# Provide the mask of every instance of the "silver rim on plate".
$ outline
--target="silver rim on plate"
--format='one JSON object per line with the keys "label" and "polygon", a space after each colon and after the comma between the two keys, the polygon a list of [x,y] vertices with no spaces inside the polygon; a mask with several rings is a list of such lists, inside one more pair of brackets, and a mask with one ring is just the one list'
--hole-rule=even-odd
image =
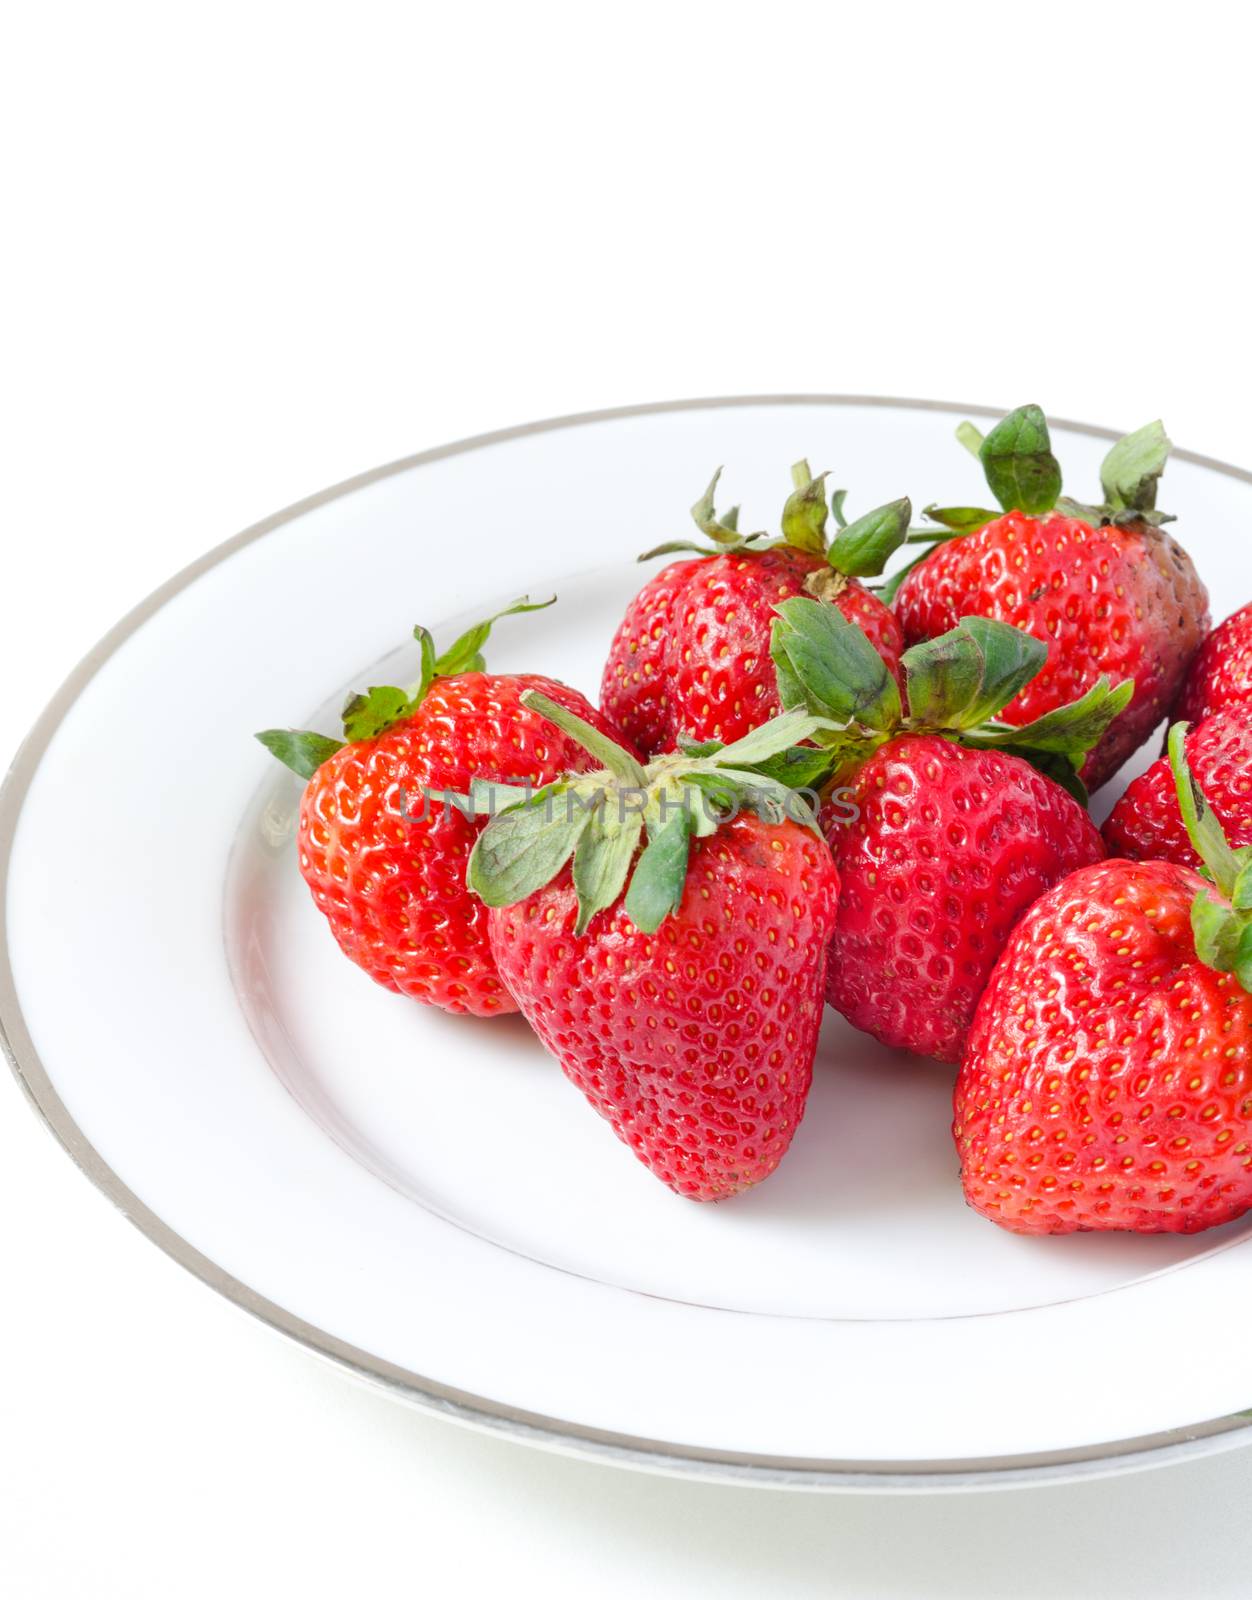
{"label": "silver rim on plate", "polygon": [[[1094,1476],[1212,1453],[1247,1442],[1252,1411],[1199,1422],[1192,1426],[1091,1447],[983,1459],[913,1462],[794,1458],[711,1450],[599,1430],[525,1411],[446,1386],[343,1342],[260,1295],[197,1250],[138,1199],[100,1155],[65,1108],[35,1048],[17,997],[9,953],[7,905],[8,870],[18,821],[33,776],[55,732],[87,684],[133,632],[177,594],[238,550],[318,507],[383,479],[441,459],[541,432],[648,414],[729,407],[802,405],[876,407],[999,416],[996,408],[890,397],[798,394],[667,401],[574,414],[487,433],[416,454],[366,472],[294,504],[230,538],[179,572],[133,609],[102,638],[61,685],[20,748],[0,790],[0,1042],[36,1112],[87,1177],[155,1244],[209,1287],[267,1325],[334,1363],[432,1413],[532,1444],[672,1475],[788,1487],[875,1491],[1005,1487]],[[1252,484],[1252,473],[1192,452],[1174,451],[1175,458]],[[1055,426],[1099,438],[1116,439],[1112,429],[1058,420]]]}

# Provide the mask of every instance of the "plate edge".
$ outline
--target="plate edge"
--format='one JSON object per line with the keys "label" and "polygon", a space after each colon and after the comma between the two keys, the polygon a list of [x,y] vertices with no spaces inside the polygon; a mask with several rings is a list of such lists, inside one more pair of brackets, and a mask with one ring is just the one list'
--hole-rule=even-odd
{"label": "plate edge", "polygon": [[[213,1263],[146,1206],[102,1158],[68,1112],[37,1054],[18,1001],[9,954],[7,893],[10,859],[25,798],[47,745],[82,691],[125,640],[177,593],[242,548],[319,507],[402,472],[450,457],[540,433],[639,416],[757,406],[817,405],[1002,415],[1002,408],[927,399],[799,393],[679,399],[572,413],[479,434],[388,462],[304,498],[232,536],[180,570],[125,614],[85,655],[60,685],[17,750],[0,790],[0,1045],[33,1109],[85,1176],[164,1253],[240,1309],[317,1355],[431,1413],[535,1445],[649,1471],[742,1484],[868,1492],[926,1492],[1026,1486],[1139,1469],[1237,1446],[1252,1427],[1252,1411],[1211,1419],[1188,1427],[1101,1445],[1027,1455],[940,1462],[867,1462],[778,1457],[699,1448],[605,1431],[503,1405],[429,1380],[337,1339],[263,1297]],[[1188,450],[1174,450],[1175,458],[1252,484],[1252,472]],[[1116,439],[1117,430],[1056,418],[1053,425],[1095,438]]]}

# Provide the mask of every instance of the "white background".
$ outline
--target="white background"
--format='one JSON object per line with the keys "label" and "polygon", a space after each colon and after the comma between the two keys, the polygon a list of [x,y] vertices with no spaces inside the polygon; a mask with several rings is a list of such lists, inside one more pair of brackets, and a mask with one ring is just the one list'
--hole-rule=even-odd
{"label": "white background", "polygon": [[[891,393],[1012,404],[1035,398],[1055,415],[1129,427],[1162,413],[1179,444],[1250,466],[1246,46],[1232,7],[1206,4],[805,6],[786,3],[474,6],[45,4],[7,10],[0,48],[0,146],[5,150],[0,498],[0,748],[11,750],[63,675],[120,613],[201,551],[272,510],[378,462],[484,429],[578,409],[685,395],[793,391]],[[937,1499],[825,1498],[677,1483],[546,1456],[411,1414],[278,1342],[179,1272],[106,1206],[41,1130],[6,1074],[0,1082],[0,1590],[25,1598],[504,1593],[910,1596],[1248,1594],[1252,1453],[1076,1487]],[[373,574],[350,572],[344,595],[367,607]],[[468,558],[473,523],[449,531],[449,559]],[[187,730],[153,727],[151,736],[185,752]],[[185,660],[169,671],[211,675],[213,661]]]}

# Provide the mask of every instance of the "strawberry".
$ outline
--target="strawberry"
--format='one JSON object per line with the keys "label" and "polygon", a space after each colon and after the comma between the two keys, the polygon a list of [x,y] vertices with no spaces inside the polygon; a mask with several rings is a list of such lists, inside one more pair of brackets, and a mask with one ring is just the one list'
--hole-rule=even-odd
{"label": "strawberry", "polygon": [[766,534],[740,535],[737,508],[719,518],[714,511],[714,493],[720,470],[691,514],[714,548],[679,541],[664,545],[640,558],[693,549],[700,556],[668,565],[634,597],[612,643],[602,679],[601,700],[605,712],[646,755],[674,749],[680,733],[697,740],[735,741],[779,711],[768,647],[774,604],[807,593],[827,602],[861,627],[894,671],[903,644],[894,614],[858,580],[881,571],[886,558],[906,539],[911,510],[908,500],[898,500],[846,525],[842,520],[843,490],[831,500],[840,531],[827,547],[825,474],[814,480],[803,461],[792,470],[796,487],[783,509],[783,541],[762,544]]}
{"label": "strawberry", "polygon": [[[810,811],[767,771],[791,741],[807,738],[818,722],[797,712],[716,751],[666,756],[644,769],[594,729],[539,694],[523,699],[604,761],[606,770],[560,784],[496,816],[473,849],[467,880],[489,906],[489,940],[501,978],[567,1076],[643,1163],[676,1193],[697,1200],[721,1200],[766,1178],[785,1154],[804,1111],[820,1023],[826,954],[837,898],[837,873]],[[489,807],[501,796],[480,786],[474,796]]]}
{"label": "strawberry", "polygon": [[1060,878],[1103,855],[1098,831],[1072,796],[1019,758],[1000,750],[968,750],[940,736],[906,735],[881,748],[859,771],[850,793],[859,813],[856,823],[832,826],[829,837],[843,887],[828,977],[828,1002],[855,1025],[888,1044],[955,1063],[991,967],[1021,913]]}
{"label": "strawberry", "polygon": [[1009,722],[1026,723],[1083,694],[1102,673],[1135,684],[1134,700],[1088,757],[1084,775],[1090,788],[1099,787],[1147,739],[1172,704],[1208,627],[1208,595],[1185,551],[1159,527],[1164,518],[1154,510],[1156,487],[1170,444],[1158,422],[1116,443],[1101,468],[1105,504],[1093,508],[1060,498],[1061,474],[1051,450],[1046,421],[1036,405],[1011,413],[983,439],[967,422],[960,436],[976,446],[989,483],[1005,514],[971,508],[930,509],[927,514],[946,527],[941,543],[902,576],[894,602],[908,644],[938,636],[972,613],[1024,628],[1048,646],[1048,665],[1002,713]]}
{"label": "strawberry", "polygon": [[[488,1017],[517,1010],[489,952],[485,907],[464,885],[466,863],[483,823],[439,799],[440,792],[466,790],[474,778],[536,784],[591,763],[584,750],[524,704],[525,692],[536,689],[583,716],[611,739],[620,737],[577,691],[541,676],[486,674],[480,653],[494,618],[471,629],[437,659],[429,632],[415,628],[421,651],[421,678],[414,689],[375,688],[349,699],[343,715],[346,744],[314,733],[270,729],[256,737],[307,782],[300,808],[298,833],[299,867],[343,952],[380,984],[427,1004]],[[522,600],[499,615],[538,608]]]}
{"label": "strawberry", "polygon": [[974,616],[940,639],[913,647],[903,656],[908,715],[894,681],[860,631],[807,599],[781,605],[773,643],[783,702],[827,718],[839,731],[813,735],[835,764],[837,785],[829,792],[822,816],[842,884],[827,979],[827,1001],[856,1026],[889,1045],[956,1062],[983,987],[1014,925],[1031,903],[1069,872],[1104,856],[1101,838],[1076,797],[1078,766],[1131,696],[1131,686],[1097,681],[1082,700],[1022,729],[994,720],[1046,660],[1046,646],[1005,624]]}
{"label": "strawberry", "polygon": [[1012,1231],[1035,1234],[1100,1229],[1187,1233],[1232,1220],[1252,1207],[1252,918],[1252,850],[1232,851],[1185,763],[1182,723],[1170,733],[1171,763],[1185,826],[1217,887],[1176,862],[1111,859],[1073,874],[1036,903],[1017,926],[981,1000],[956,1085],[954,1129],[966,1197],[974,1209]]}
{"label": "strawberry", "polygon": [[1176,708],[1177,718],[1191,722],[1198,722],[1230,706],[1252,706],[1252,603],[1225,619],[1204,641],[1194,659]]}
{"label": "strawberry", "polygon": [[[1252,709],[1252,704],[1217,713],[1190,730],[1186,737],[1186,758],[1229,840],[1236,846],[1252,845]],[[1200,869],[1202,860],[1190,843],[1178,804],[1175,780],[1167,757],[1162,757],[1128,786],[1104,825],[1103,833],[1109,853],[1134,859],[1161,859]]]}

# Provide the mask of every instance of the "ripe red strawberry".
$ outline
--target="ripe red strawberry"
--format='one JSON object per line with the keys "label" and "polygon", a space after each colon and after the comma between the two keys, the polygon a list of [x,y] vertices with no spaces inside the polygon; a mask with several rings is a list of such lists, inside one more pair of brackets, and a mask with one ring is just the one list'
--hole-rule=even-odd
{"label": "ripe red strawberry", "polygon": [[1099,787],[1146,740],[1171,706],[1209,624],[1207,593],[1186,553],[1160,526],[1154,507],[1156,487],[1170,445],[1158,422],[1129,436],[1111,449],[1100,474],[1107,504],[1089,508],[1060,498],[1061,479],[1042,412],[1032,405],[1011,413],[979,444],[989,484],[1006,514],[965,509],[929,513],[952,527],[944,542],[909,570],[900,583],[894,601],[908,644],[939,636],[970,613],[998,619],[1032,633],[1049,647],[1048,665],[1004,711],[1005,720],[1024,724],[1085,692],[1100,674],[1135,683],[1134,700],[1089,756],[1084,776],[1090,788]]}
{"label": "ripe red strawberry", "polygon": [[[797,486],[783,511],[784,541],[763,545],[764,534],[739,535],[737,509],[719,520],[713,509],[714,480],[692,515],[714,544],[713,551],[681,542],[664,545],[650,555],[694,548],[700,556],[668,565],[634,597],[613,640],[602,679],[601,699],[605,712],[646,755],[674,749],[680,734],[698,740],[735,741],[780,710],[768,648],[773,607],[782,600],[808,593],[832,605],[862,628],[894,671],[903,645],[894,614],[858,578],[876,573],[906,536],[911,510],[908,500],[895,501],[840,529],[828,549],[825,540],[827,510],[824,477],[811,480],[805,462],[794,468]],[[841,516],[842,492],[833,498]]]}
{"label": "ripe red strawberry", "polygon": [[[1186,757],[1229,841],[1235,846],[1252,845],[1252,704],[1215,714],[1192,729],[1186,736]],[[1175,779],[1167,756],[1163,756],[1130,784],[1104,825],[1103,833],[1109,853],[1133,859],[1162,859],[1199,869],[1202,861],[1192,846],[1179,808]]]}
{"label": "ripe red strawberry", "polygon": [[501,977],[564,1072],[642,1162],[676,1193],[697,1200],[721,1200],[768,1177],[785,1153],[804,1111],[821,1017],[825,960],[837,896],[837,874],[819,833],[777,811],[777,821],[741,811],[724,822],[706,803],[709,786],[734,804],[755,803],[767,816],[788,792],[744,765],[770,757],[811,728],[814,719],[783,718],[720,753],[698,757],[671,756],[643,770],[541,696],[526,700],[611,763],[610,770],[573,783],[539,802],[502,813],[485,831],[472,856],[468,880],[490,904],[490,940]]}
{"label": "ripe red strawberry", "polygon": [[1234,706],[1252,707],[1252,603],[1225,619],[1205,640],[1194,658],[1175,712],[1180,719],[1198,723],[1218,711]]}
{"label": "ripe red strawberry", "polygon": [[1098,832],[1077,800],[1020,758],[1002,751],[968,749],[937,735],[903,735],[880,748],[855,775],[845,802],[858,808],[855,822],[832,818],[827,834],[840,876],[841,896],[826,989],[829,1003],[855,1025],[888,1044],[955,1063],[992,966],[1021,914],[1057,880],[1105,855]]}
{"label": "ripe red strawberry", "polygon": [[1252,1207],[1252,920],[1235,906],[1252,904],[1252,851],[1231,852],[1187,773],[1179,727],[1170,742],[1191,836],[1214,871],[1218,893],[1191,869],[1170,862],[1110,860],[1071,875],[1029,910],[1010,940],[980,1003],[956,1086],[954,1127],[966,1197],[975,1210],[1013,1231],[1038,1234],[1090,1229],[1191,1232],[1234,1219]]}
{"label": "ripe red strawberry", "polygon": [[1103,680],[1082,701],[1022,730],[991,720],[1042,664],[1047,651],[1038,641],[1003,624],[972,617],[951,633],[905,653],[908,717],[896,686],[858,631],[806,599],[784,603],[775,628],[774,649],[784,701],[829,718],[841,731],[815,735],[830,750],[838,775],[822,816],[842,884],[827,981],[827,999],[850,1022],[889,1045],[956,1062],[983,988],[1016,920],[1041,894],[1074,869],[1103,857],[1103,842],[1077,798],[1026,760],[1025,755],[1071,783],[1088,750],[1129,698],[1130,685],[1113,692]]}
{"label": "ripe red strawberry", "polygon": [[[523,703],[527,690],[538,690],[577,713],[615,740],[620,737],[579,692],[537,674],[491,675],[480,669],[490,621],[470,630],[437,660],[428,632],[414,629],[422,649],[422,679],[413,691],[376,688],[349,700],[344,713],[345,745],[319,735],[271,729],[257,738],[308,781],[300,806],[298,844],[300,869],[343,952],[378,982],[411,998],[452,1011],[497,1016],[518,1009],[497,972],[488,944],[485,906],[465,887],[466,862],[484,823],[432,795],[467,791],[474,779],[535,786],[593,763],[583,749]],[[536,609],[521,601],[509,611]]]}

